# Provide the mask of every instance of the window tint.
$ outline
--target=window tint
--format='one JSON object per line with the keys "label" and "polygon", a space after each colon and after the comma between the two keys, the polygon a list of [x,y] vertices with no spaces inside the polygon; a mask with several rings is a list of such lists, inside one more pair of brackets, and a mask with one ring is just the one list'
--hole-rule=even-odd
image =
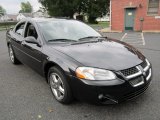
{"label": "window tint", "polygon": [[17,26],[15,32],[20,35],[24,35],[23,34],[25,23],[21,23],[21,24]]}
{"label": "window tint", "polygon": [[28,22],[25,33],[25,37],[31,36],[35,38],[36,40],[38,37],[38,35],[36,30],[33,24],[29,23]]}
{"label": "window tint", "polygon": [[160,0],[149,0],[148,7],[148,14],[151,15],[158,14],[159,8],[159,4]]}

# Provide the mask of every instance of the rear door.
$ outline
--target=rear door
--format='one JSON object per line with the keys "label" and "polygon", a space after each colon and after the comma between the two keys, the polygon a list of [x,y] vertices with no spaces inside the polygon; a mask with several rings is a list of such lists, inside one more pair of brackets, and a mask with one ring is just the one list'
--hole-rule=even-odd
{"label": "rear door", "polygon": [[27,22],[20,22],[20,23],[16,25],[16,26],[11,34],[11,44],[15,53],[17,58],[21,61],[23,62],[23,53],[21,49],[21,44],[24,39],[24,30],[26,23]]}

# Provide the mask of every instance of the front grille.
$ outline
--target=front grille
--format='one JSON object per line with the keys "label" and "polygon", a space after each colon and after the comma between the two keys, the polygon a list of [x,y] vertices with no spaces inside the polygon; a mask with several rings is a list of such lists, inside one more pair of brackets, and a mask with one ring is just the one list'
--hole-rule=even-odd
{"label": "front grille", "polygon": [[140,64],[134,67],[127,69],[122,70],[117,73],[121,73],[118,75],[120,75],[128,81],[133,87],[137,87],[143,85],[145,81],[150,79],[151,75],[151,72],[150,63],[146,60],[144,61]]}
{"label": "front grille", "polygon": [[141,76],[139,76],[139,77],[131,79],[130,81],[129,79],[129,83],[133,86],[134,86],[134,87],[138,85],[138,86],[144,83],[144,78]]}
{"label": "front grille", "polygon": [[143,69],[147,66],[147,62],[145,61],[144,61],[139,65],[141,65]]}
{"label": "front grille", "polygon": [[135,67],[133,67],[128,69],[122,70],[121,69],[121,73],[125,76],[129,76],[137,73],[140,71]]}

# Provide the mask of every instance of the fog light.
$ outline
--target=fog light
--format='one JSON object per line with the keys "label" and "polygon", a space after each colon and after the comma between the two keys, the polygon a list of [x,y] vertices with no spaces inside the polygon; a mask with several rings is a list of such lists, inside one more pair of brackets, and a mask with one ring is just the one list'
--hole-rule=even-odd
{"label": "fog light", "polygon": [[103,94],[100,94],[98,97],[100,100],[104,98]]}

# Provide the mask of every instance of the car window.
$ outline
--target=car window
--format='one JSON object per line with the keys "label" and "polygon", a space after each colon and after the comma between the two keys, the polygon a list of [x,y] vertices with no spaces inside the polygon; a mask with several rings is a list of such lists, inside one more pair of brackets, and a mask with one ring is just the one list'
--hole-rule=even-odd
{"label": "car window", "polygon": [[22,36],[23,35],[25,23],[20,23],[22,24],[19,24],[16,28],[15,32],[20,35]]}
{"label": "car window", "polygon": [[55,39],[67,39],[74,40],[78,41],[81,37],[82,38],[90,36],[102,36],[92,28],[89,26],[81,22],[73,20],[64,20],[66,21],[60,20],[62,21],[54,21],[42,22],[38,23],[40,27],[40,29],[41,29],[44,36],[44,37],[47,41]]}
{"label": "car window", "polygon": [[38,37],[38,35],[36,30],[33,24],[29,23],[28,22],[25,33],[25,37],[27,37],[31,36],[35,38],[36,40]]}

